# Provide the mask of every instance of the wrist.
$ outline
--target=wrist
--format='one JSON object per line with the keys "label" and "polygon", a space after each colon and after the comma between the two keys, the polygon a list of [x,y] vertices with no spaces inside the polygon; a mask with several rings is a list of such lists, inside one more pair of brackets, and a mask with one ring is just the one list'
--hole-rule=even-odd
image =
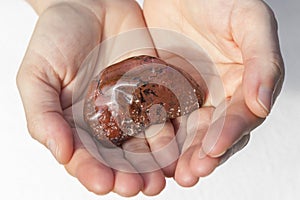
{"label": "wrist", "polygon": [[42,0],[44,1],[38,0],[26,0],[32,7],[36,12],[39,16],[40,15],[45,12],[48,8],[58,5],[63,4],[76,4],[84,7],[88,9],[94,13],[94,14],[101,13],[102,13],[102,6],[100,6],[100,2],[101,0],[59,0]]}

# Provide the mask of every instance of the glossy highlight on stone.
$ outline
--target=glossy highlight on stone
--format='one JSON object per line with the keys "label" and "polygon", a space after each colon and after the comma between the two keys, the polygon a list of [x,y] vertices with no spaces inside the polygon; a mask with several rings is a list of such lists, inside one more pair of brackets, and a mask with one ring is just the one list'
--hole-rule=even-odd
{"label": "glossy highlight on stone", "polygon": [[84,118],[90,128],[91,135],[98,141],[106,145],[112,145],[121,146],[124,142],[137,135],[144,132],[146,128],[154,124],[159,124],[171,119],[186,115],[201,107],[205,99],[205,95],[200,86],[194,80],[191,76],[175,66],[171,66],[158,58],[147,56],[138,56],[130,58],[106,68],[90,83],[84,106]]}

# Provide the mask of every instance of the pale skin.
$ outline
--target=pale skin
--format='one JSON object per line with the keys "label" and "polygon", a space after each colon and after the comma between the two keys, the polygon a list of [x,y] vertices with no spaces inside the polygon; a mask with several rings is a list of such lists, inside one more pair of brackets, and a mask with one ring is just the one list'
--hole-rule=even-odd
{"label": "pale skin", "polygon": [[[224,100],[228,102],[227,113],[220,137],[215,145],[211,148],[209,142],[211,136],[202,136],[203,139],[195,140],[193,144],[179,159],[175,173],[175,181],[184,186],[192,186],[197,182],[199,177],[205,176],[214,170],[220,158],[233,144],[237,143],[232,149],[238,150],[246,143],[247,135],[238,143],[237,142],[245,133],[249,133],[252,129],[258,126],[269,113],[274,102],[281,89],[284,75],[284,68],[277,37],[277,24],[271,9],[261,1],[257,0],[248,1],[238,0],[231,0],[227,1],[219,0],[208,1],[204,0],[192,0],[184,1],[168,0],[164,1],[152,0],[146,0],[144,4],[144,14],[148,27],[159,27],[177,31],[191,38],[206,50],[216,65],[223,81],[225,90],[225,96]],[[212,124],[204,124],[199,127],[199,135],[205,135],[209,125],[212,130],[218,125],[217,121]],[[207,108],[199,109],[199,115],[206,115],[209,119],[214,111]],[[204,151],[207,156],[199,160],[199,151]],[[218,120],[222,122],[222,117]]]}
{"label": "pale skin", "polygon": [[[281,90],[284,74],[283,64],[278,43],[276,22],[270,9],[260,1],[248,1],[194,0],[182,1],[168,0],[164,1],[154,0],[145,0],[143,11],[133,0],[117,0],[113,1],[103,0],[94,1],[64,0],[34,1],[28,1],[40,16],[30,43],[17,77],[18,87],[23,101],[30,134],[37,140],[49,148],[59,163],[63,164],[68,172],[75,177],[89,190],[97,194],[105,194],[111,192],[115,192],[123,196],[133,196],[141,191],[147,195],[155,195],[162,191],[165,186],[165,177],[173,177],[181,186],[190,187],[196,184],[200,177],[208,175],[218,166],[223,154],[227,151],[231,151],[229,155],[240,149],[246,144],[249,137],[243,135],[259,125],[270,112],[272,104]],[[219,70],[225,89],[226,97],[223,98],[228,104],[224,127],[216,144],[211,149],[209,144],[210,138],[206,134],[208,128],[213,130],[219,120],[211,124],[211,117],[216,107],[208,99],[204,107],[192,114],[200,115],[204,120],[197,124],[197,134],[193,141],[191,146],[180,155],[180,149],[182,144],[173,143],[165,155],[154,155],[145,162],[149,164],[161,166],[163,158],[176,157],[180,156],[178,160],[167,166],[152,172],[144,173],[128,173],[112,169],[98,161],[83,147],[77,137],[73,137],[75,129],[70,124],[70,111],[72,107],[72,90],[77,72],[83,60],[93,48],[107,38],[126,31],[147,26],[152,27],[158,27],[174,30],[186,35],[205,48]],[[137,152],[148,152],[155,151],[168,144],[175,134],[176,124],[167,123],[157,136],[147,139],[134,139],[124,145],[124,149]],[[116,153],[116,158],[112,158],[112,162],[121,160],[122,164],[139,170],[139,162],[129,157],[123,157]],[[134,54],[156,55],[156,51],[148,50],[143,50]],[[145,40],[150,40],[149,35],[145,35]],[[187,118],[187,127],[191,126]]]}

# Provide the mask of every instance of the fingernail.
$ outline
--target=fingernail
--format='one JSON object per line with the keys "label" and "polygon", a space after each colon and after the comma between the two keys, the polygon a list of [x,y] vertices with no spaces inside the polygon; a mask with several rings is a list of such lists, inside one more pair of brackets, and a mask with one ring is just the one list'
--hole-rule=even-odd
{"label": "fingernail", "polygon": [[273,90],[272,90],[269,88],[262,86],[260,86],[258,93],[258,101],[259,103],[263,108],[266,112],[267,113],[269,113],[272,106],[272,102]]}
{"label": "fingernail", "polygon": [[56,159],[57,157],[57,147],[56,143],[53,139],[49,139],[47,142],[47,147],[51,152]]}

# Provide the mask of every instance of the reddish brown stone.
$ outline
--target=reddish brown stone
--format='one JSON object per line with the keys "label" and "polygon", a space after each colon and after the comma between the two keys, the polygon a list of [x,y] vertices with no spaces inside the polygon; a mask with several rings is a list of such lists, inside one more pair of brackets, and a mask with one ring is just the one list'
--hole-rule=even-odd
{"label": "reddish brown stone", "polygon": [[113,144],[119,146],[124,142],[134,136],[143,132],[148,127],[153,124],[163,123],[167,120],[176,118],[180,116],[188,114],[202,106],[204,101],[205,95],[201,88],[190,75],[179,69],[166,63],[158,58],[147,56],[134,57],[113,65],[107,68],[99,74],[96,79],[91,82],[85,102],[84,109],[84,116],[85,120],[90,126],[92,135],[99,141],[103,143]]}

